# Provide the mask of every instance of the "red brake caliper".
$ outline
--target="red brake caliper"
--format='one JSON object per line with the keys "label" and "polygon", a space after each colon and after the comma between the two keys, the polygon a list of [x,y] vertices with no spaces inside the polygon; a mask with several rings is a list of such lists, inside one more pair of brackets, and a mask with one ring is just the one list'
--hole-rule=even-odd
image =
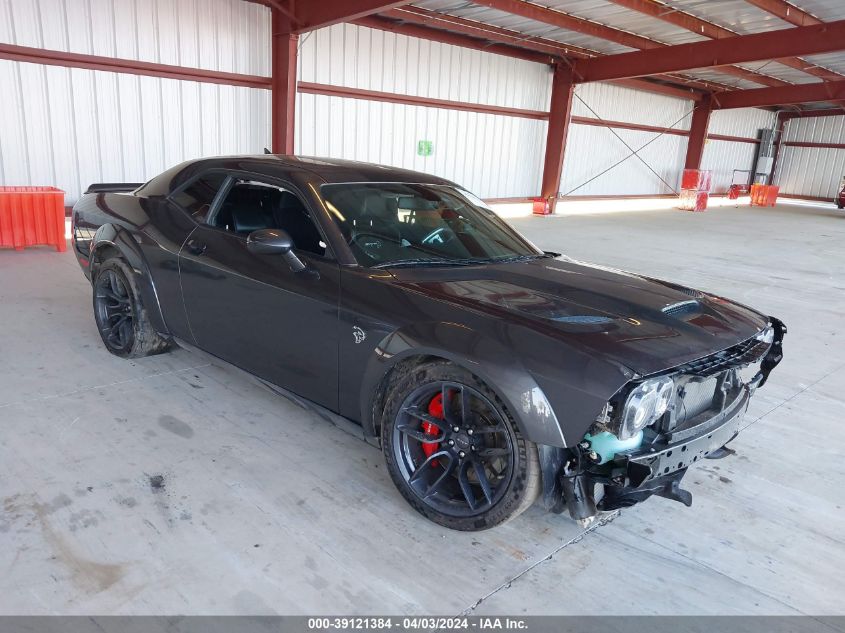
{"label": "red brake caliper", "polygon": [[[444,419],[444,409],[442,391],[431,400],[428,406],[428,414],[440,420]],[[425,420],[421,425],[422,430],[428,435],[435,436],[441,431],[438,426]],[[422,443],[422,449],[427,458],[431,456],[439,447],[439,443],[435,442]],[[437,466],[433,462],[432,466]]]}

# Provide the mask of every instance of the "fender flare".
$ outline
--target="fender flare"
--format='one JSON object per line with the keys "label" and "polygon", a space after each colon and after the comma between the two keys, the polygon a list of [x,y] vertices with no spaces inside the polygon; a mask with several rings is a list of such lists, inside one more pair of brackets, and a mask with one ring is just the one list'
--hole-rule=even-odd
{"label": "fender flare", "polygon": [[365,435],[378,436],[378,424],[389,376],[400,363],[415,357],[435,357],[447,360],[479,377],[497,394],[514,418],[522,435],[533,443],[561,447],[567,445],[560,425],[551,406],[539,385],[514,355],[513,351],[494,339],[483,337],[460,323],[427,322],[412,324],[398,329],[384,337],[376,347],[365,368],[361,388],[360,412]]}
{"label": "fender flare", "polygon": [[156,331],[161,334],[169,335],[152,276],[147,262],[136,241],[128,231],[118,225],[109,223],[101,226],[97,229],[90,246],[91,280],[93,284],[97,268],[102,261],[100,254],[107,249],[115,249],[127,263],[134,273],[134,280],[141,293],[141,297],[149,318]]}

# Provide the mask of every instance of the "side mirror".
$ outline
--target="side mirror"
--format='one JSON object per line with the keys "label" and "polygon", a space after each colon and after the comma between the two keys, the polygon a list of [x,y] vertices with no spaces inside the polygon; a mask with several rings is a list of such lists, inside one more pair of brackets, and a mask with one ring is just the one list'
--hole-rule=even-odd
{"label": "side mirror", "polygon": [[293,251],[293,242],[290,236],[283,229],[260,229],[250,233],[247,238],[247,248],[251,253],[259,255],[282,255],[293,272],[297,273],[306,269],[305,265]]}

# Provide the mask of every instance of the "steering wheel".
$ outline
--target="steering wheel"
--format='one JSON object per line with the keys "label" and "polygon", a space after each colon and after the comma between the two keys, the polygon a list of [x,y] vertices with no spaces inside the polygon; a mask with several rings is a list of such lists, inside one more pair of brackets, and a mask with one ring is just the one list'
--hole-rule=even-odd
{"label": "steering wheel", "polygon": [[379,261],[384,259],[386,250],[391,245],[399,245],[402,239],[399,228],[382,218],[375,216],[362,216],[356,221],[356,226],[349,240],[349,245],[357,248],[372,259]]}
{"label": "steering wheel", "polygon": [[451,228],[439,227],[430,233],[420,241],[421,244],[437,246],[444,246],[456,239],[457,235]]}

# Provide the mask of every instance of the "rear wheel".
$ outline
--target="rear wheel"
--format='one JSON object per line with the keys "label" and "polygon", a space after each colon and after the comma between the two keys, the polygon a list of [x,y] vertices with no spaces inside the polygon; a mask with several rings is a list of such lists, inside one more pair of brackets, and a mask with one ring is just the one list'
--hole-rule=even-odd
{"label": "rear wheel", "polygon": [[94,282],[93,303],[95,319],[101,337],[106,347],[111,353],[121,357],[142,357],[167,351],[171,345],[157,333],[150,322],[143,304],[131,270],[125,262],[116,258],[110,258],[98,267]]}
{"label": "rear wheel", "polygon": [[494,392],[471,373],[445,362],[435,362],[419,366],[395,382],[388,397],[382,428],[382,444],[389,472],[396,486],[411,505],[430,520],[450,528],[467,531],[491,528],[517,516],[529,507],[537,497],[540,487],[539,465],[536,445],[523,438],[512,418]]}

